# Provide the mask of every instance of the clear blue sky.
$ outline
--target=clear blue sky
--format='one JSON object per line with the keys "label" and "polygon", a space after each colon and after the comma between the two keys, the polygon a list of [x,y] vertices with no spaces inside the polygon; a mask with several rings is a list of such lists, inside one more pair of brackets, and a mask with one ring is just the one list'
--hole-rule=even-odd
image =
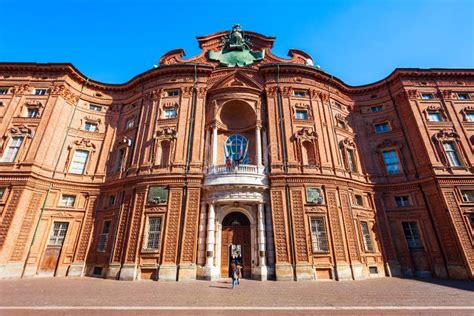
{"label": "clear blue sky", "polygon": [[301,49],[309,53],[323,69],[351,85],[367,84],[382,79],[398,67],[437,68],[474,68],[474,0],[444,0],[418,1],[414,0],[346,1],[265,1],[261,0],[201,1],[102,0],[88,1],[69,0],[47,1],[0,0],[0,61],[57,62],[71,62],[83,73],[95,80],[110,83],[122,83],[151,68],[164,53],[175,48],[184,48],[188,57],[199,53],[195,37],[229,29],[233,23],[240,23],[243,29],[277,37],[273,53],[285,57],[290,48]]}

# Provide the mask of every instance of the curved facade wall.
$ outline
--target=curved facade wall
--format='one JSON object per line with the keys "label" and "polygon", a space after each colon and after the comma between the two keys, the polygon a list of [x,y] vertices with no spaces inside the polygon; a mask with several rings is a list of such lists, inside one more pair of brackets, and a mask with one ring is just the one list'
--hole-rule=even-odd
{"label": "curved facade wall", "polygon": [[[222,32],[198,38],[202,54],[186,60],[182,50],[171,51],[161,58],[159,67],[142,74],[122,85],[109,85],[89,80],[70,64],[0,63],[0,194],[0,277],[63,276],[89,275],[126,280],[150,279],[165,280],[211,279],[227,276],[229,262],[237,259],[244,267],[244,276],[264,280],[340,280],[403,275],[472,279],[474,272],[474,179],[473,175],[474,125],[474,87],[473,70],[423,69],[398,69],[381,82],[354,88],[314,67],[310,55],[293,49],[286,60],[270,53],[274,38],[237,30],[239,34]],[[251,64],[231,65],[220,38],[227,34],[227,50],[251,55],[237,57],[237,63],[253,55]],[[240,42],[238,34],[251,41]]]}

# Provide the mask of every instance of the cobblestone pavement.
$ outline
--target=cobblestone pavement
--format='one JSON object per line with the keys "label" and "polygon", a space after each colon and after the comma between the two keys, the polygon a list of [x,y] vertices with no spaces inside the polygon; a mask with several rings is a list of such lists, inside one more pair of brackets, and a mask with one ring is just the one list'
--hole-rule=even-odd
{"label": "cobblestone pavement", "polygon": [[230,280],[223,280],[212,282],[201,281],[179,282],[160,282],[146,281],[132,282],[86,278],[38,278],[36,279],[10,280],[0,280],[0,315],[77,315],[81,314],[96,315],[112,314],[127,315],[170,314],[203,315],[264,314],[316,314],[320,315],[331,314],[351,314],[378,315],[382,314],[439,315],[455,314],[460,315],[474,315],[474,282],[439,280],[423,280],[388,278],[359,281],[331,282],[263,282],[244,280],[236,289],[231,290]]}

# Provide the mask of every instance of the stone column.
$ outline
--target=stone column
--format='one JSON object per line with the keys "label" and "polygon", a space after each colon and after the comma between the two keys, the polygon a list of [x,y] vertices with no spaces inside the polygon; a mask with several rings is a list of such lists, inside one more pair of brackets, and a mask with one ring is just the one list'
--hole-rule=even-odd
{"label": "stone column", "polygon": [[265,167],[268,168],[268,147],[267,138],[267,134],[265,129],[263,129],[262,132],[263,151],[263,162]]}
{"label": "stone column", "polygon": [[205,202],[201,202],[200,222],[199,227],[199,235],[198,244],[199,250],[198,261],[198,265],[204,265],[206,262],[206,231],[207,227],[206,223],[207,215],[206,203]]}
{"label": "stone column", "polygon": [[259,264],[258,268],[259,272],[259,279],[264,280],[268,279],[267,278],[266,255],[266,246],[265,225],[264,210],[264,206],[263,202],[258,203],[257,216],[257,237],[258,241],[259,259]]}
{"label": "stone column", "polygon": [[219,277],[217,269],[215,265],[215,245],[216,237],[215,208],[215,204],[211,203],[208,210],[207,217],[207,228],[206,247],[206,251],[205,255],[206,257],[205,266],[200,269],[199,273],[199,278],[207,280],[214,280]]}
{"label": "stone column", "polygon": [[256,158],[255,156],[257,166],[260,167],[262,166],[262,152],[261,133],[261,126],[257,124],[255,132],[256,146]]}
{"label": "stone column", "polygon": [[214,125],[213,128],[212,147],[212,165],[215,166],[217,165],[217,154],[218,136],[218,130],[217,125]]}

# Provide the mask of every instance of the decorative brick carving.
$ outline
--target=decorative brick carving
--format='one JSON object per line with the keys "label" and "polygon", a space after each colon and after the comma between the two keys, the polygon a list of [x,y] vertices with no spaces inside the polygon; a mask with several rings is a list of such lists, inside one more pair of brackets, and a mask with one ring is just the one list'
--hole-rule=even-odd
{"label": "decorative brick carving", "polygon": [[5,241],[16,209],[21,195],[21,191],[19,190],[14,190],[13,189],[12,196],[5,212],[2,222],[0,226],[0,249],[2,248]]}
{"label": "decorative brick carving", "polygon": [[126,262],[130,263],[135,262],[136,252],[138,243],[140,228],[141,230],[141,222],[142,214],[144,207],[145,195],[146,191],[142,191],[137,193],[136,197],[135,206],[133,212],[131,224],[130,229],[130,233],[128,237],[128,245],[126,258]]}
{"label": "decorative brick carving", "polygon": [[183,238],[183,244],[182,251],[181,262],[187,263],[191,263],[195,262],[195,257],[197,245],[197,232],[199,220],[200,193],[200,189],[190,189],[188,195],[188,199],[186,213],[186,217],[184,226],[185,228]]}
{"label": "decorative brick carving", "polygon": [[131,197],[127,196],[124,201],[122,210],[121,215],[119,219],[119,226],[117,232],[117,238],[115,244],[115,251],[113,257],[113,261],[116,262],[120,262],[121,256],[122,258],[123,248],[123,244],[126,232],[127,224],[127,215],[129,211],[130,213],[130,207]]}
{"label": "decorative brick carving", "polygon": [[274,228],[274,241],[277,260],[278,263],[285,262],[289,262],[289,257],[287,245],[287,233],[285,217],[284,213],[283,200],[283,191],[272,191],[271,194],[272,211]]}
{"label": "decorative brick carving", "polygon": [[38,192],[34,192],[32,197],[22,223],[19,234],[16,240],[16,245],[11,255],[10,260],[13,261],[20,261],[24,252],[27,243],[29,238],[34,221],[35,217],[35,213],[39,211],[40,203],[41,198],[42,194]]}
{"label": "decorative brick carving", "polygon": [[61,96],[68,102],[72,104],[75,104],[79,99],[79,97],[74,94],[69,88],[62,84],[60,85],[56,85],[52,86],[49,90],[50,95],[57,95]]}
{"label": "decorative brick carving", "polygon": [[266,91],[267,97],[272,97],[272,98],[276,96],[277,88],[276,86],[272,86],[274,87],[270,87],[266,88]]}
{"label": "decorative brick carving", "polygon": [[293,225],[295,234],[295,238],[296,258],[298,262],[308,262],[308,244],[306,238],[306,231],[304,217],[303,198],[303,194],[301,190],[294,190],[291,192],[292,206],[292,213]]}
{"label": "decorative brick carving", "polygon": [[180,213],[182,197],[182,190],[171,190],[170,195],[170,200],[168,212],[166,235],[166,240],[164,248],[164,257],[163,262],[170,263],[176,263],[176,258],[177,248],[180,217]]}
{"label": "decorative brick carving", "polygon": [[27,94],[30,90],[30,86],[28,84],[24,84],[22,85],[16,86],[11,89],[12,94],[20,95],[25,94]]}
{"label": "decorative brick carving", "polygon": [[360,261],[360,259],[356,244],[356,238],[357,238],[352,216],[350,212],[349,205],[349,201],[347,193],[340,193],[342,210],[343,217],[345,229],[346,233],[349,252],[350,257],[353,262],[355,260]]}
{"label": "decorative brick carving", "polygon": [[338,208],[336,198],[336,193],[332,191],[327,191],[327,201],[329,213],[329,218],[331,229],[333,236],[334,251],[337,261],[345,261],[346,257],[344,249],[344,244],[341,227],[340,225]]}
{"label": "decorative brick carving", "polygon": [[445,192],[445,195],[449,211],[462,248],[463,248],[465,255],[467,259],[467,263],[471,271],[471,275],[474,271],[474,249],[470,237],[467,232],[465,224],[456,200],[455,196],[453,192]]}
{"label": "decorative brick carving", "polygon": [[80,237],[78,249],[76,255],[75,261],[84,261],[86,256],[87,249],[89,245],[90,241],[90,236],[92,235],[94,214],[97,202],[97,197],[92,195],[89,199],[89,204],[83,219],[82,235]]}

